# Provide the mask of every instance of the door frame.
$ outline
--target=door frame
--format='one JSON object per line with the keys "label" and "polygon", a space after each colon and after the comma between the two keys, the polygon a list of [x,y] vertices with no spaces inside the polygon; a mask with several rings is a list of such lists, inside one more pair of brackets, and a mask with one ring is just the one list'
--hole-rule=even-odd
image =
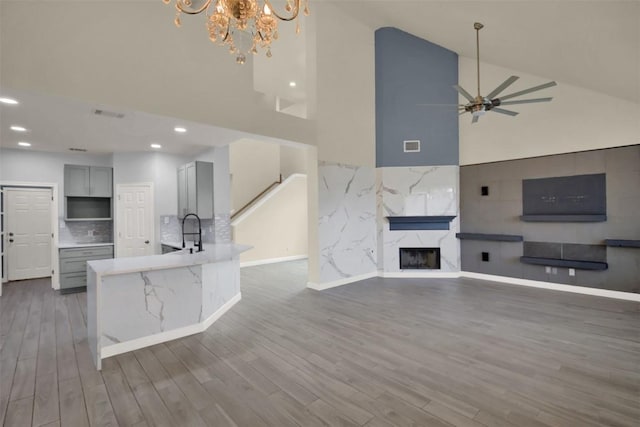
{"label": "door frame", "polygon": [[115,185],[113,218],[114,224],[114,258],[118,258],[120,249],[119,244],[119,228],[120,226],[118,218],[120,199],[120,192],[122,188],[144,186],[149,187],[151,198],[150,198],[152,213],[151,211],[152,221],[152,235],[150,239],[150,245],[153,249],[153,253],[156,253],[155,243],[156,239],[156,231],[155,204],[154,182],[141,182],[139,183],[120,183]]}
{"label": "door frame", "polygon": [[[51,228],[53,235],[51,250],[51,265],[54,272],[51,278],[52,289],[57,290],[60,288],[59,281],[59,269],[58,248],[59,240],[58,217],[59,210],[58,195],[58,183],[42,182],[8,181],[0,181],[0,187],[6,188],[29,189],[27,188],[40,189],[51,189],[52,193],[51,210]],[[0,285],[0,297],[2,294],[2,284],[8,281],[7,274],[8,267],[4,272]],[[6,216],[7,210],[7,203],[6,193],[3,192],[3,202]],[[8,237],[6,234],[2,237],[5,239],[4,244],[7,249]],[[5,219],[5,227],[6,225],[6,217]]]}

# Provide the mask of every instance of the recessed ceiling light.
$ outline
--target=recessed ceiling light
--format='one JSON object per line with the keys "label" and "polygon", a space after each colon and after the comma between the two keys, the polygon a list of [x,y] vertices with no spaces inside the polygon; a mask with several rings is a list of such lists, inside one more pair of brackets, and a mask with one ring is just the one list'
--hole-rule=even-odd
{"label": "recessed ceiling light", "polygon": [[150,143],[150,147],[155,149],[159,149],[163,147],[161,145],[156,143],[152,143],[151,145]]}
{"label": "recessed ceiling light", "polygon": [[18,145],[24,147],[30,147],[31,145],[31,143],[25,142],[18,142]]}
{"label": "recessed ceiling light", "polygon": [[183,133],[187,132],[187,129],[183,127],[176,127],[175,126],[174,131],[178,133]]}
{"label": "recessed ceiling light", "polygon": [[290,87],[296,87],[296,85],[297,85],[295,81],[290,81],[289,84]]}
{"label": "recessed ceiling light", "polygon": [[2,103],[9,104],[13,105],[18,104],[18,101],[14,99],[6,97],[0,97],[0,102]]}
{"label": "recessed ceiling light", "polygon": [[9,128],[12,130],[18,132],[26,132],[27,130],[27,129],[21,126],[14,125]]}

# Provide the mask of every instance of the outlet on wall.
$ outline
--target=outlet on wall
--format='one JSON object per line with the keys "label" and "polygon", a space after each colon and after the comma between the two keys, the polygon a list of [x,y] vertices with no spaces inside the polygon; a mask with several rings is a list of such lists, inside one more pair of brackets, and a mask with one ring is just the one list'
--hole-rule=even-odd
{"label": "outlet on wall", "polygon": [[575,276],[575,269],[571,268],[570,268],[568,272],[569,276]]}
{"label": "outlet on wall", "polygon": [[557,269],[558,268],[554,267],[551,269],[551,273],[554,275],[558,274],[557,273]]}
{"label": "outlet on wall", "polygon": [[551,272],[551,268],[550,266],[546,266],[545,269],[545,273],[550,274]]}
{"label": "outlet on wall", "polygon": [[94,230],[88,230],[88,236],[90,237],[94,237]]}

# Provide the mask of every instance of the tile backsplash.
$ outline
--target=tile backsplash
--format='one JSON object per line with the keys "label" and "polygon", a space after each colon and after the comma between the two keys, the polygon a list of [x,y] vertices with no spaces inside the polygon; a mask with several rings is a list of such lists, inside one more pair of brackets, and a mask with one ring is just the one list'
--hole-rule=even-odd
{"label": "tile backsplash", "polygon": [[80,244],[91,243],[109,243],[113,242],[113,221],[66,221],[61,216],[59,219],[59,244],[74,243]]}
{"label": "tile backsplash", "polygon": [[[214,219],[205,219],[201,220],[202,234],[203,243],[225,243],[231,241],[231,231],[229,215],[216,215]],[[161,241],[180,242],[182,239],[182,220],[174,215],[162,215],[160,218],[160,231]],[[197,221],[192,218],[188,218],[185,227],[185,232],[197,231]],[[193,241],[197,236],[186,236],[186,241]]]}

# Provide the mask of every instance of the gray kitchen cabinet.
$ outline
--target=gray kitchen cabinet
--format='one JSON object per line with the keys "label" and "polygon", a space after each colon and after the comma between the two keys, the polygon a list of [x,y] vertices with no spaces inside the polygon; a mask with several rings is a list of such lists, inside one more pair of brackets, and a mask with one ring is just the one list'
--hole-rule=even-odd
{"label": "gray kitchen cabinet", "polygon": [[108,167],[100,167],[80,165],[64,165],[64,172],[65,218],[65,220],[110,220],[112,216],[112,211],[113,175],[112,168]]}
{"label": "gray kitchen cabinet", "polygon": [[108,167],[90,167],[90,197],[112,197],[113,190],[112,189],[112,168]]}
{"label": "gray kitchen cabinet", "polygon": [[112,197],[112,168],[108,167],[101,167],[77,165],[64,165],[64,195],[68,197]]}
{"label": "gray kitchen cabinet", "polygon": [[195,161],[179,167],[177,171],[178,187],[178,217],[182,218],[189,213],[195,213],[202,219],[213,219],[213,163],[209,162]]}
{"label": "gray kitchen cabinet", "polygon": [[82,292],[86,286],[86,281],[87,261],[113,258],[113,246],[91,246],[93,247],[71,248],[64,248],[59,250],[60,292],[65,293]]}
{"label": "gray kitchen cabinet", "polygon": [[64,165],[64,196],[78,197],[89,196],[90,188],[90,166],[70,165]]}

